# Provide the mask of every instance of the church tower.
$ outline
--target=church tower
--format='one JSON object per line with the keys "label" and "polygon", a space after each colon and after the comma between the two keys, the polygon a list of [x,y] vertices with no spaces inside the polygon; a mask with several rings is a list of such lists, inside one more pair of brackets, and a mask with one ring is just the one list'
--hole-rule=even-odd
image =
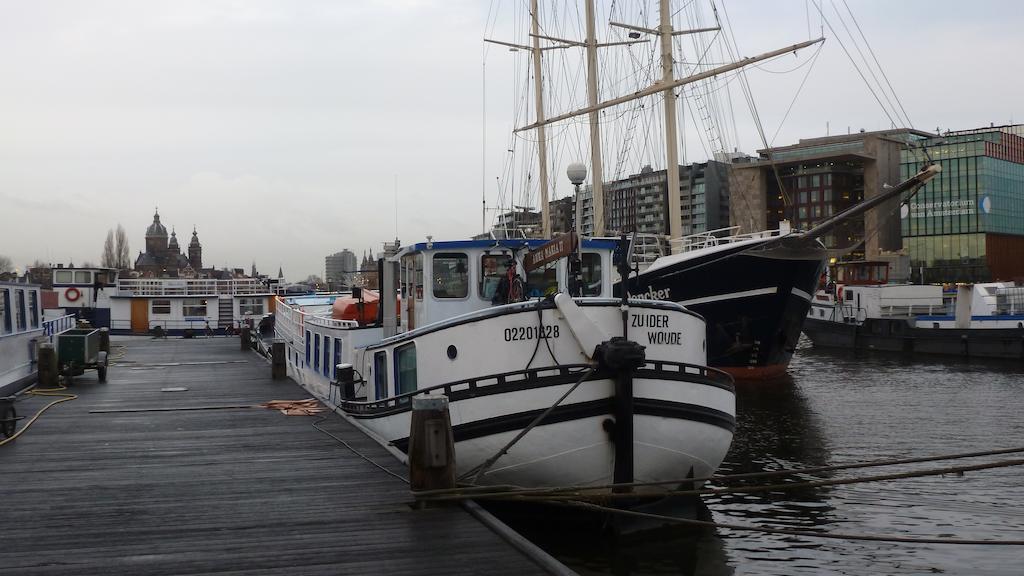
{"label": "church tower", "polygon": [[158,261],[162,261],[166,256],[168,249],[168,235],[165,227],[161,224],[158,212],[155,212],[153,221],[146,231],[145,239],[146,253],[154,256]]}
{"label": "church tower", "polygon": [[188,259],[191,266],[197,273],[202,269],[202,248],[198,238],[196,230],[194,226],[193,234],[188,247]]}
{"label": "church tower", "polygon": [[172,227],[172,230],[167,248],[168,254],[172,258],[180,253],[180,248],[176,237],[176,233]]}

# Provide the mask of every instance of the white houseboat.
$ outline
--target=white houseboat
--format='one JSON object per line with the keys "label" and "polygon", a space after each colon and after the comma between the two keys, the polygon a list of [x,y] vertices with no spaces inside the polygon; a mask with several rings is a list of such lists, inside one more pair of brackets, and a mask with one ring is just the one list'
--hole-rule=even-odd
{"label": "white houseboat", "polygon": [[37,375],[37,352],[39,343],[52,340],[56,334],[74,327],[73,315],[61,316],[45,321],[43,317],[41,289],[39,285],[14,282],[0,282],[0,398],[8,397],[33,384]]}
{"label": "white houseboat", "polygon": [[[571,282],[567,258],[549,258],[536,240],[485,240],[421,243],[406,248],[383,264],[383,294],[400,294],[399,299],[382,297],[376,321],[367,321],[358,298],[300,297],[278,299],[276,334],[286,342],[288,372],[309,391],[323,399],[402,460],[407,460],[412,398],[446,396],[450,405],[458,473],[482,484],[511,484],[523,486],[586,485],[640,481],[663,481],[710,474],[717,468],[729,448],[735,423],[734,390],[728,374],[708,368],[704,318],[672,302],[612,299],[614,240],[583,241],[581,281]],[[536,425],[486,471],[485,463],[530,425]]]}

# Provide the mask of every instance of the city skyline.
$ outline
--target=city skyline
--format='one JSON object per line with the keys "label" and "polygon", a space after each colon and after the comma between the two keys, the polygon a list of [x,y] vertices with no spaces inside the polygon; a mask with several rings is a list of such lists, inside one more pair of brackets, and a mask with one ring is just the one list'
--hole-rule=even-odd
{"label": "city skyline", "polygon": [[[99,261],[106,231],[121,223],[127,230],[133,255],[143,248],[144,223],[156,204],[182,227],[195,225],[211,250],[209,263],[274,271],[283,266],[289,280],[323,273],[323,257],[346,245],[381,247],[396,236],[409,244],[427,237],[466,238],[481,231],[481,185],[495,205],[494,187],[516,118],[509,112],[514,70],[523,68],[526,56],[483,47],[482,37],[520,38],[524,24],[508,13],[488,25],[489,5],[469,1],[344,4],[263,2],[139,3],[115,0],[101,4],[0,2],[0,64],[12,89],[0,94],[0,203],[3,207],[0,252],[21,268],[37,259],[48,262]],[[849,3],[916,129],[965,129],[1013,122],[1021,75],[997,72],[1015,46],[1010,2],[977,4],[969,12],[953,2]],[[889,128],[889,122],[827,29],[828,39],[804,89],[797,93],[804,69],[776,75],[806,61],[810,54],[768,64],[747,74],[765,129],[778,146],[827,133]],[[739,48],[744,57],[806,39],[820,26],[804,1],[766,6],[751,2],[726,2]],[[737,98],[735,143],[749,155],[762,147]],[[689,130],[684,140],[685,162],[703,161],[697,130]],[[555,198],[569,193],[563,168],[551,175]],[[559,112],[579,107],[578,101],[551,103]],[[658,169],[657,147],[643,152]],[[599,25],[599,37],[611,38],[606,21]],[[792,117],[781,122],[796,94]],[[643,166],[630,164],[622,170],[635,174]],[[616,95],[614,88],[603,85],[602,96]],[[605,181],[616,177],[606,165]]]}

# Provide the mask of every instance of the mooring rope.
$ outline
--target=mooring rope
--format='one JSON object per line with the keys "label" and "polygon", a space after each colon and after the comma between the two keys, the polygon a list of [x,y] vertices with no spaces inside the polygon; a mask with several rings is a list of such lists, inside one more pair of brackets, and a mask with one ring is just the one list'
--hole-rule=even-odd
{"label": "mooring rope", "polygon": [[[1024,458],[1003,461],[932,469],[853,478],[818,480],[765,485],[694,489],[686,490],[664,490],[656,492],[643,492],[644,497],[673,496],[691,496],[711,494],[754,493],[792,490],[874,482],[951,474],[960,474],[967,472],[1024,465]],[[483,490],[467,492],[459,488],[443,493],[436,491],[431,495],[420,493],[414,494],[419,498],[442,501],[468,499],[492,499],[541,500],[545,501],[574,500],[591,497],[603,501],[619,499],[632,499],[638,496],[634,493],[615,493],[585,494],[594,490],[605,490],[609,485],[588,487],[575,487],[571,490],[563,488],[527,489],[499,489],[488,492]],[[624,487],[644,485],[644,483],[614,485]]]}
{"label": "mooring rope", "polygon": [[689,519],[602,506],[585,502],[569,501],[558,503],[559,505],[621,515],[710,528],[725,529],[814,538],[901,543],[928,544],[979,545],[1020,546],[1024,545],[1024,540],[1003,540],[967,539],[889,535],[824,532],[791,528],[777,528]]}

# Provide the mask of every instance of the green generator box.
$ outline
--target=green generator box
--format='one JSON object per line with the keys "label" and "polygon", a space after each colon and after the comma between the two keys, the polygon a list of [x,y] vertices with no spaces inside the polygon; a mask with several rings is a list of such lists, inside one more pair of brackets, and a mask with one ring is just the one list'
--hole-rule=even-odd
{"label": "green generator box", "polygon": [[57,335],[58,362],[62,365],[69,365],[73,363],[79,367],[96,364],[100,347],[100,329],[72,329]]}

